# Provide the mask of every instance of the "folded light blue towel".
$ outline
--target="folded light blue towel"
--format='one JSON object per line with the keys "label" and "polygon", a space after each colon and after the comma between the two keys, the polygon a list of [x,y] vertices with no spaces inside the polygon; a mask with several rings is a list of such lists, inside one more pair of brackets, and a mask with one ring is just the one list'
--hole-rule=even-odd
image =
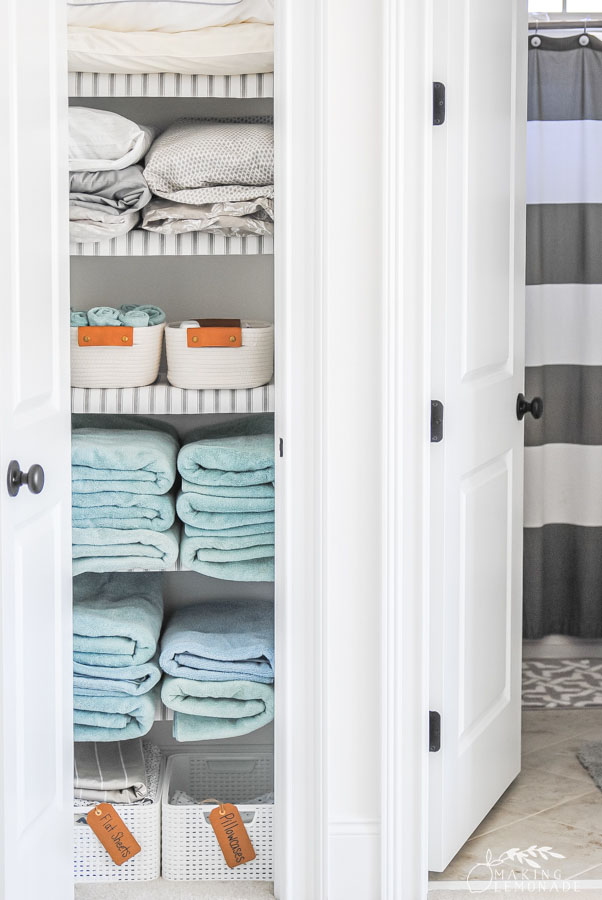
{"label": "folded light blue towel", "polygon": [[183,537],[180,547],[180,558],[184,567],[208,576],[224,580],[258,582],[274,582],[274,544],[256,545],[250,548],[223,550],[208,549],[200,546],[196,537]]}
{"label": "folded light blue towel", "polygon": [[178,496],[176,506],[179,518],[186,524],[197,526],[198,516],[207,513],[218,513],[232,516],[233,525],[244,524],[244,521],[236,521],[241,515],[252,514],[260,512],[273,512],[275,504],[274,497],[241,497],[229,496],[223,497],[183,491]]}
{"label": "folded light blue towel", "polygon": [[272,685],[241,680],[231,681],[203,681],[167,676],[163,680],[161,692],[163,704],[174,711],[173,737],[178,741],[195,741],[228,738],[247,734],[269,723],[274,718],[274,689]]}
{"label": "folded light blue towel", "polygon": [[274,678],[274,606],[272,600],[230,600],[202,603],[176,610],[169,620],[161,639],[159,665],[163,671],[174,677],[208,681],[228,681],[245,680],[272,684]]}
{"label": "folded light blue towel", "polygon": [[[274,483],[268,483],[262,484],[228,486],[224,485],[219,486],[215,485],[202,485],[187,481],[184,479],[181,483],[182,492],[190,492],[217,498],[258,499],[265,500],[269,499],[274,500],[275,494]],[[273,506],[265,508],[275,508]]]}
{"label": "folded light blue towel", "polygon": [[270,414],[237,419],[211,426],[206,426],[188,435],[178,457],[178,470],[185,480],[196,484],[233,486],[240,485],[267,484],[274,481],[274,451],[273,418]]}
{"label": "folded light blue towel", "polygon": [[73,652],[74,662],[88,667],[109,667],[118,669],[129,666],[138,666],[148,662],[155,657],[163,620],[163,600],[160,580],[156,575],[141,573],[125,574],[91,574],[81,575],[73,579]]}
{"label": "folded light blue towel", "polygon": [[70,315],[70,325],[74,327],[88,326],[88,317],[87,312],[83,311],[78,311],[71,308]]}
{"label": "folded light blue towel", "polygon": [[91,326],[119,326],[122,324],[119,320],[119,312],[117,309],[110,307],[96,307],[88,310],[88,324]]}
{"label": "folded light blue towel", "polygon": [[[199,551],[207,549],[226,551],[238,550],[265,546],[274,547],[274,531],[262,534],[229,536],[222,536],[220,532],[212,532],[207,535],[198,535],[194,536],[195,544]],[[190,531],[196,531],[192,527]]]}
{"label": "folded light blue towel", "polygon": [[92,666],[74,662],[74,675],[73,680],[74,692],[81,696],[119,696],[125,694],[135,696],[139,696],[147,692],[157,685],[161,677],[161,671],[158,664],[158,655],[153,660],[139,665],[132,665],[120,667]]}
{"label": "folded light blue towel", "polygon": [[[225,513],[195,512],[194,522],[189,521],[184,524],[209,532],[209,531],[221,533],[226,532],[230,533],[233,528],[266,527],[273,529],[275,519],[273,510],[263,512]],[[192,520],[192,514],[188,517]],[[242,533],[253,533],[246,531]]]}
{"label": "folded light blue towel", "polygon": [[72,518],[74,526],[80,528],[149,529],[156,531],[167,531],[175,522],[175,499],[172,494],[159,495],[131,493],[118,491],[110,492],[101,491],[97,493],[72,493]]}
{"label": "folded light blue towel", "polygon": [[145,529],[72,528],[72,539],[73,575],[87,572],[129,572],[136,569],[158,571],[170,568],[176,563],[179,551],[179,525],[175,524],[171,529],[161,532]]}
{"label": "folded light blue towel", "polygon": [[184,532],[186,536],[195,537],[222,537],[226,538],[240,536],[251,536],[255,535],[266,536],[271,535],[274,541],[275,526],[273,518],[271,522],[244,525],[221,529],[198,528],[187,524],[184,527]]}
{"label": "folded light blue towel", "polygon": [[106,741],[127,740],[145,735],[151,730],[154,721],[158,696],[158,687],[140,696],[121,695],[117,696],[90,696],[74,693],[74,741]]}
{"label": "folded light blue towel", "polygon": [[101,428],[88,426],[89,416],[74,417],[74,429],[72,433],[72,489],[74,493],[86,493],[120,491],[142,494],[163,494],[170,490],[176,478],[176,461],[179,444],[176,431],[160,423],[136,422],[134,417],[110,416]]}

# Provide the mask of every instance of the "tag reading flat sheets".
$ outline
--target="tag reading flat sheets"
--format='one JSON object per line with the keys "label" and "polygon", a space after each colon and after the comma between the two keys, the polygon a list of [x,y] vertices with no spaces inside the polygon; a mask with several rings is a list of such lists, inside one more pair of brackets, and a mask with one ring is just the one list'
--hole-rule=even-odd
{"label": "tag reading flat sheets", "polygon": [[107,851],[116,865],[122,865],[142,850],[140,846],[111,804],[102,803],[90,811],[87,815],[87,822],[96,836]]}
{"label": "tag reading flat sheets", "polygon": [[237,807],[229,803],[225,803],[217,806],[208,816],[215,833],[227,865],[231,869],[253,860],[257,857]]}

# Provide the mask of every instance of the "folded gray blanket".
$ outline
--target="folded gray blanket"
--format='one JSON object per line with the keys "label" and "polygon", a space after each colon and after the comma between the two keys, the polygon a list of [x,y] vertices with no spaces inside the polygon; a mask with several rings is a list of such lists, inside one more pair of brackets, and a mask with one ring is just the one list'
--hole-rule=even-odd
{"label": "folded gray blanket", "polygon": [[147,154],[144,174],[153,193],[160,197],[188,204],[200,204],[270,198],[274,196],[274,156],[273,125],[270,117],[248,117],[243,119],[181,119],[169,126],[155,141]]}
{"label": "folded gray blanket", "polygon": [[274,606],[272,600],[230,600],[202,603],[176,610],[172,615],[162,635],[159,664],[164,672],[175,677],[208,681],[228,681],[243,680],[270,683],[274,681]]}
{"label": "folded gray blanket", "polygon": [[124,211],[141,209],[151,200],[151,193],[144,177],[141,166],[133,165],[120,170],[88,172],[84,171],[70,172],[69,202],[71,207],[82,209],[94,210],[101,208],[103,212],[116,215]]}

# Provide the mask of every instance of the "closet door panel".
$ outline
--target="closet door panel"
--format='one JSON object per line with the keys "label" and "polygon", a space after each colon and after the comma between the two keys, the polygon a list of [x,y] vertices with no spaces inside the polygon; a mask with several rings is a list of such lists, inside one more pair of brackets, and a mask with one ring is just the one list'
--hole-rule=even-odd
{"label": "closet door panel", "polygon": [[[0,261],[4,290],[0,336],[0,705],[0,899],[66,900],[72,893],[72,819],[70,804],[72,794],[70,510],[70,399],[69,383],[66,86],[65,26],[62,0],[8,0],[4,8],[5,24],[0,34],[0,115],[6,131],[0,144],[0,162],[5,190],[0,229]],[[24,474],[36,463],[44,469],[44,486],[36,493],[24,483],[13,497],[6,478],[10,462],[16,460]]]}
{"label": "closet door panel", "polygon": [[433,398],[445,404],[443,440],[432,445],[431,494],[432,559],[431,578],[431,653],[430,708],[441,714],[441,748],[430,756],[429,866],[435,871],[443,870],[520,770],[520,657],[522,622],[522,544],[523,426],[516,418],[516,401],[524,382],[524,257],[525,223],[524,186],[526,117],[526,5],[516,0],[435,0],[435,79],[447,84],[446,124],[433,128],[433,202],[434,242],[432,358]]}

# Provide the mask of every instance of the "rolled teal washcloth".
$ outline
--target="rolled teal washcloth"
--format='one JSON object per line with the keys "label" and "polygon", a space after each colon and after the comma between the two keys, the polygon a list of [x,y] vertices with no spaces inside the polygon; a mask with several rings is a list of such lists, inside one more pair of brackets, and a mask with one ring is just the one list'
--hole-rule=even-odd
{"label": "rolled teal washcloth", "polygon": [[89,325],[88,316],[87,312],[79,310],[75,310],[71,308],[70,315],[70,325],[73,327],[80,327]]}
{"label": "rolled teal washcloth", "polygon": [[247,734],[271,722],[274,716],[274,690],[273,685],[247,681],[202,681],[166,676],[162,684],[161,695],[164,705],[174,710],[173,736],[178,741],[195,741],[227,738]]}
{"label": "rolled teal washcloth", "polygon": [[[148,304],[135,305],[133,304],[123,304],[120,308],[120,314],[125,315],[135,311],[141,313],[145,313],[148,317],[148,324],[152,326],[159,324],[165,321],[166,317],[164,311],[160,308],[156,306]],[[129,322],[125,324],[130,324]]]}
{"label": "rolled teal washcloth", "polygon": [[119,314],[117,309],[109,307],[96,307],[88,310],[88,324],[92,326],[119,326],[122,324],[119,319]]}
{"label": "rolled teal washcloth", "polygon": [[145,311],[135,308],[126,312],[120,311],[118,315],[120,323],[125,326],[138,327],[145,327],[149,325],[149,316]]}

